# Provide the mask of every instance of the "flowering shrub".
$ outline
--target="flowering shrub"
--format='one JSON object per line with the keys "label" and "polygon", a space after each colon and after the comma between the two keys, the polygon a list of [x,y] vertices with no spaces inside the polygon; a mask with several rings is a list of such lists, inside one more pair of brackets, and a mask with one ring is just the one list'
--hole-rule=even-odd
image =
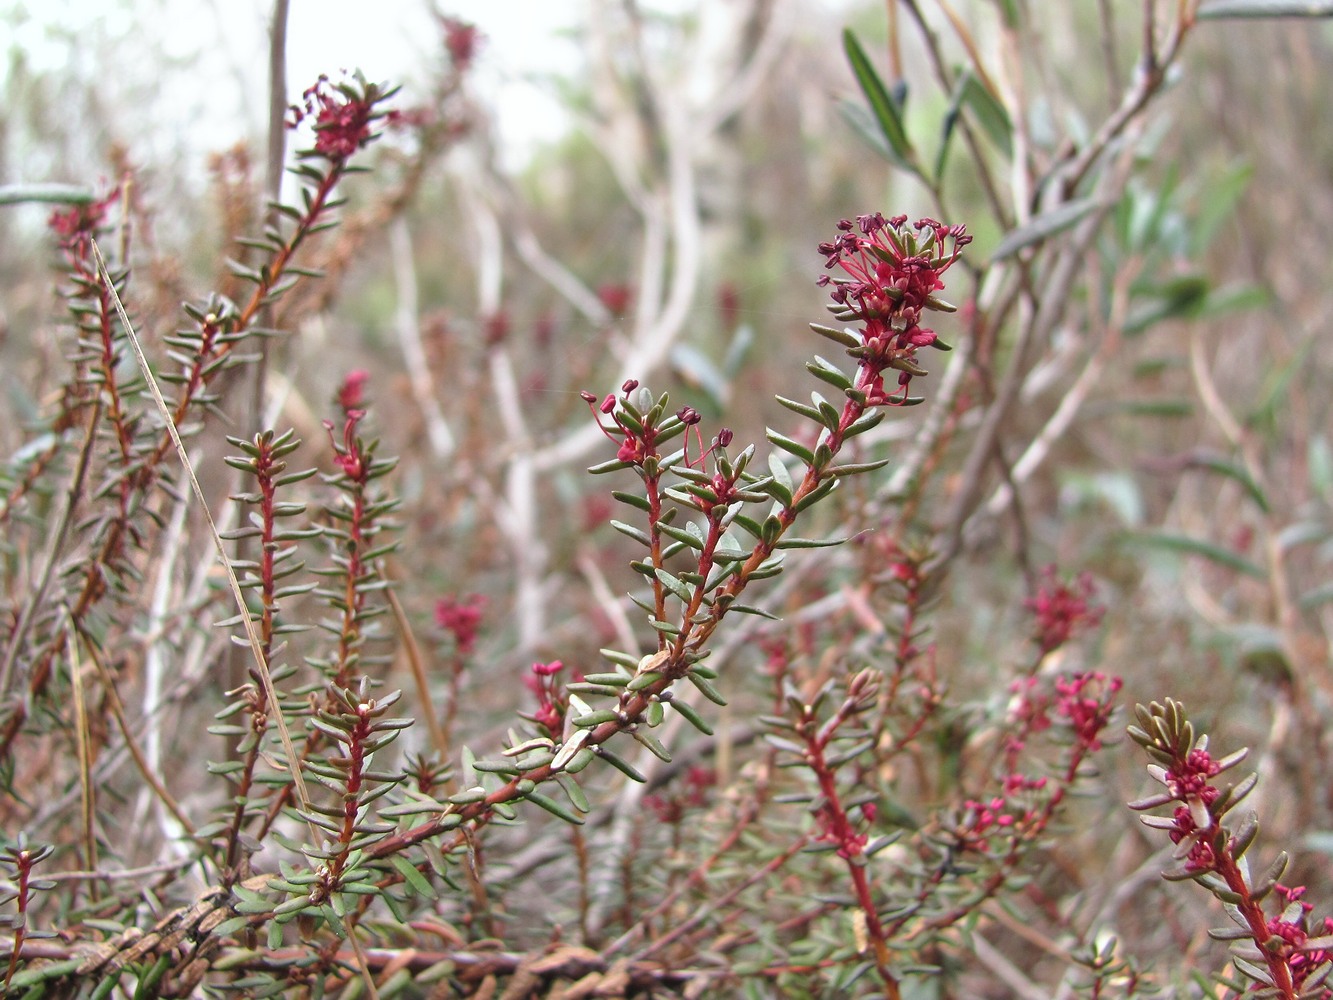
{"label": "flowering shrub", "polygon": [[[866,104],[847,107],[848,122],[936,205],[977,211],[988,248],[964,224],[871,212],[833,222],[804,265],[829,314],[809,327],[827,348],[781,382],[765,429],[742,402],[748,286],[719,278],[717,319],[734,338],[723,363],[675,339],[698,281],[701,207],[691,161],[731,111],[682,116],[645,90],[629,102],[649,142],[612,144],[611,170],[642,217],[642,271],[583,277],[544,250],[522,210],[492,217],[501,184],[459,196],[473,227],[478,290],[472,316],[420,314],[407,212],[432,168],[477,125],[465,75],[487,49],[474,26],[441,15],[443,71],[429,107],[394,109],[395,89],[356,77],[317,80],[287,112],[287,125],[307,139],[294,158],[295,195],[251,222],[219,287],[173,312],[160,304],[131,182],[61,206],[49,218],[67,324],[39,428],[5,467],[0,570],[0,893],[5,991],[17,996],[829,996],[1329,996],[1333,919],[1316,916],[1317,877],[1289,879],[1285,852],[1257,878],[1248,866],[1258,820],[1232,817],[1258,780],[1225,781],[1245,753],[1215,758],[1174,700],[1140,706],[1128,731],[1164,792],[1131,803],[1170,859],[1165,878],[1204,886],[1234,925],[1209,932],[1233,951],[1210,953],[1175,899],[1146,887],[1164,865],[1131,831],[1119,699],[1148,682],[1118,671],[1127,662],[1123,580],[1024,507],[1047,460],[1130,336],[1187,311],[1139,281],[1186,219],[1131,184],[1156,100],[1201,12],[1194,2],[1145,19],[1143,66],[1103,125],[1046,149],[957,23],[970,66],[952,69],[917,4],[909,1],[949,106],[929,157],[902,80],[887,87],[852,33],[843,46]],[[395,273],[402,372],[368,349],[303,380],[275,374],[290,346],[357,286],[351,267],[386,235]],[[1272,574],[1274,618],[1298,636],[1285,557],[1305,534],[1278,528],[1256,467],[1199,459],[1268,516],[1268,569],[1189,537],[1136,538],[1254,581]],[[1290,726],[1318,746],[1320,715],[1288,643],[1252,652]],[[569,300],[570,315],[541,309],[502,276],[512,255]],[[769,311],[765,362],[779,373],[791,340]],[[1194,360],[1200,395],[1226,427],[1225,405]],[[988,561],[1011,567],[1003,595],[985,594]],[[948,150],[966,142],[970,186],[957,184]],[[1000,4],[1010,44],[1028,15]],[[1155,661],[1153,685],[1181,682]],[[374,188],[371,165],[397,183]]]}
{"label": "flowering shrub", "polygon": [[[1305,886],[1287,887],[1278,883],[1290,863],[1286,852],[1279,853],[1257,879],[1252,874],[1246,854],[1255,842],[1260,825],[1253,813],[1234,827],[1222,820],[1248,796],[1257,782],[1254,775],[1222,788],[1214,779],[1238,766],[1248,754],[1243,749],[1218,759],[1209,754],[1207,736],[1197,737],[1180,704],[1170,700],[1136,708],[1138,725],[1129,727],[1130,736],[1154,761],[1148,770],[1166,791],[1130,804],[1136,811],[1171,806],[1171,816],[1152,815],[1142,818],[1148,827],[1167,830],[1177,864],[1162,873],[1170,880],[1192,879],[1210,891],[1222,904],[1235,926],[1208,931],[1217,940],[1241,942],[1234,947],[1233,966],[1256,989],[1266,989],[1270,995],[1288,998],[1331,995],[1322,984],[1333,970],[1333,918],[1323,918],[1321,935],[1311,935],[1310,915],[1314,905],[1302,900]],[[1273,916],[1266,913],[1264,903],[1276,896]]]}

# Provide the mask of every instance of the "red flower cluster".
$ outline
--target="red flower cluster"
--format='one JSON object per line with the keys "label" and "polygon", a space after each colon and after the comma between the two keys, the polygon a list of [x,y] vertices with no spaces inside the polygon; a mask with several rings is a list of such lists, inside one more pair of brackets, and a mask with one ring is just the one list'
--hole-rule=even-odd
{"label": "red flower cluster", "polygon": [[[1289,904],[1281,915],[1270,919],[1266,925],[1269,934],[1283,942],[1278,949],[1287,962],[1292,975],[1293,984],[1299,991],[1313,972],[1322,965],[1333,960],[1333,918],[1325,917],[1322,922],[1321,934],[1317,939],[1311,940],[1307,917],[1313,909],[1313,905],[1302,900],[1306,886],[1290,888],[1277,884],[1273,892]],[[1327,988],[1317,995],[1327,998],[1331,994]]]}
{"label": "red flower cluster", "polygon": [[[814,814],[821,828],[816,840],[837,845],[836,850],[838,857],[847,860],[862,855],[869,839],[868,834],[863,830],[858,830],[850,817],[832,803],[826,803]],[[867,825],[873,823],[877,810],[867,812],[863,809],[860,816]]]}
{"label": "red flower cluster", "polygon": [[461,73],[467,70],[475,57],[482,36],[475,25],[453,17],[441,16],[440,21],[445,37],[445,47],[456,70]]}
{"label": "red flower cluster", "polygon": [[436,624],[453,635],[457,652],[464,657],[473,651],[479,632],[484,609],[487,603],[486,597],[479,594],[470,594],[465,597],[448,597],[437,599],[434,615]]}
{"label": "red flower cluster", "polygon": [[60,246],[68,251],[80,247],[86,248],[86,240],[104,226],[108,209],[120,197],[120,189],[115,189],[101,199],[75,205],[65,210],[55,210],[48,219],[48,225],[59,238]]}
{"label": "red flower cluster", "polygon": [[959,849],[985,852],[990,849],[990,837],[1014,828],[1023,817],[1009,810],[1006,800],[1001,797],[995,797],[985,802],[970,800],[964,802],[965,815],[956,833]]}
{"label": "red flower cluster", "polygon": [[1167,830],[1172,842],[1178,845],[1177,856],[1185,858],[1186,869],[1192,872],[1211,871],[1217,866],[1217,859],[1212,843],[1216,823],[1208,807],[1218,799],[1220,791],[1210,780],[1239,759],[1233,757],[1224,762],[1216,760],[1203,748],[1194,748],[1175,760],[1170,767],[1150,764],[1148,773],[1165,786],[1166,791],[1148,799],[1133,803],[1132,808],[1143,810],[1175,801],[1179,803],[1170,818],[1151,816],[1143,817],[1144,825]]}
{"label": "red flower cluster", "polygon": [[289,128],[295,128],[309,115],[314,115],[316,136],[314,149],[316,153],[335,163],[343,162],[372,139],[372,123],[375,117],[373,98],[357,95],[351,86],[332,86],[327,75],[321,75],[315,84],[303,92],[301,105],[290,105]]}
{"label": "red flower cluster", "polygon": [[1068,585],[1058,579],[1055,566],[1051,565],[1043,570],[1043,583],[1039,586],[1035,595],[1024,602],[1025,607],[1033,612],[1035,621],[1034,638],[1044,655],[1062,646],[1077,633],[1096,626],[1101,620],[1105,612],[1104,608],[1091,602],[1096,589],[1090,574],[1084,572]]}
{"label": "red flower cluster", "polygon": [[1057,711],[1069,721],[1079,744],[1091,752],[1102,747],[1101,733],[1109,723],[1113,708],[1114,697],[1124,684],[1121,678],[1108,676],[1101,672],[1075,673],[1071,678],[1056,678]]}
{"label": "red flower cluster", "polygon": [[[849,277],[836,280],[824,274],[818,284],[834,286],[830,296],[837,305],[851,311],[862,326],[863,347],[857,352],[865,372],[870,406],[904,400],[911,377],[926,374],[914,361],[917,348],[932,346],[947,350],[933,330],[920,326],[921,314],[928,309],[952,311],[953,307],[934,296],[944,286],[940,276],[953,265],[971,238],[962,226],[946,226],[932,219],[920,219],[907,231],[905,214],[887,220],[879,213],[837,223],[842,235],[817,247],[826,259],[826,268],[840,267]],[[891,398],[884,393],[883,374],[888,369],[897,370],[902,399]]]}

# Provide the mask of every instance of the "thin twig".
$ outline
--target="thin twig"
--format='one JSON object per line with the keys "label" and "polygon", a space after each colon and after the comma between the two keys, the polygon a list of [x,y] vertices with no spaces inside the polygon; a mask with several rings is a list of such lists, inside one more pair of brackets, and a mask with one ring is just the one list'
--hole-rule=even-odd
{"label": "thin twig", "polygon": [[384,591],[396,623],[403,646],[404,652],[411,668],[429,733],[434,746],[444,760],[449,759],[450,747],[431,696],[422,655],[410,622],[393,588],[388,586]]}
{"label": "thin twig", "polygon": [[3,666],[0,670],[0,697],[8,692],[15,662],[28,630],[44,599],[52,577],[55,565],[63,551],[75,510],[82,493],[103,408],[100,397],[92,405],[84,440],[79,453],[70,487],[66,495],[66,502],[50,536],[41,571],[30,598],[25,604],[10,639]]}
{"label": "thin twig", "polygon": [[161,770],[163,716],[162,712],[163,686],[166,669],[163,652],[163,637],[167,629],[167,618],[174,612],[173,603],[173,578],[177,560],[181,552],[190,494],[183,492],[175,502],[162,543],[162,554],[156,565],[157,578],[152,594],[145,640],[144,673],[142,704],[142,717],[148,729],[144,741],[144,761],[140,768],[155,775]]}
{"label": "thin twig", "polygon": [[113,715],[122,734],[126,747],[137,766],[141,775],[188,836],[193,839],[196,835],[194,826],[186,816],[157,773],[156,762],[151,761],[140,747],[127,718],[112,675],[101,656],[94,640],[80,626],[76,626],[85,644],[89,656],[97,669]]}
{"label": "thin twig", "polygon": [[410,232],[405,218],[400,215],[394,219],[388,233],[391,259],[398,300],[395,316],[395,327],[409,377],[409,384],[425,424],[429,442],[436,458],[443,459],[451,456],[457,444],[440,405],[423,345],[419,320],[419,298]]}

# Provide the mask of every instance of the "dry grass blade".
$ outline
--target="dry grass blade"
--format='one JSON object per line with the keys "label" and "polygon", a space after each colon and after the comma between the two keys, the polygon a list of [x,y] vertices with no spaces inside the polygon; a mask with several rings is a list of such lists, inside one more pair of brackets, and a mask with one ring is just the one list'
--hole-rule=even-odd
{"label": "dry grass blade", "polygon": [[76,739],[81,791],[81,814],[85,849],[84,864],[88,869],[96,870],[98,866],[94,819],[95,804],[91,771],[91,757],[86,700],[82,680],[82,665],[78,653],[78,644],[75,636],[67,635],[67,647],[70,660],[71,689],[73,694],[76,726]]}

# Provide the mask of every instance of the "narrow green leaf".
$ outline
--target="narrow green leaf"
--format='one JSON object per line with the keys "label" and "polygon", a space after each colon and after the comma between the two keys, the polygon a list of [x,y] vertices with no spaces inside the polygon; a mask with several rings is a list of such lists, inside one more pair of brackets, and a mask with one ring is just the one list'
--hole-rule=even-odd
{"label": "narrow green leaf", "polygon": [[996,97],[969,69],[964,71],[959,80],[961,105],[969,109],[982,129],[1007,160],[1012,159],[1012,122],[1007,110]]}
{"label": "narrow green leaf", "polygon": [[614,529],[632,539],[639,542],[646,547],[651,548],[652,542],[649,536],[640,529],[626,523],[613,519],[609,522]]}
{"label": "narrow green leaf", "polygon": [[1137,334],[1163,321],[1180,318],[1194,319],[1206,301],[1211,289],[1211,282],[1203,275],[1177,275],[1164,281],[1145,285],[1135,289],[1135,294],[1142,298],[1129,313],[1122,328],[1126,334]]}
{"label": "narrow green leaf", "polygon": [[855,387],[850,378],[833,364],[817,355],[812,362],[807,362],[805,366],[813,375],[844,392]]}
{"label": "narrow green leaf", "polygon": [[590,729],[602,724],[616,721],[619,717],[615,711],[610,709],[599,709],[573,719],[572,724],[577,727]]}
{"label": "narrow green leaf", "polygon": [[853,331],[845,328],[835,328],[810,322],[809,327],[816,333],[844,347],[853,349],[860,348],[863,344],[863,338]]}
{"label": "narrow green leaf", "polygon": [[1233,551],[1207,541],[1187,536],[1165,533],[1135,533],[1124,537],[1131,544],[1189,555],[1197,555],[1236,572],[1258,579],[1266,579],[1266,574],[1263,568]]}
{"label": "narrow green leaf", "polygon": [[672,699],[668,704],[698,730],[704,734],[710,736],[714,734],[714,730],[693,707],[680,700]]}
{"label": "narrow green leaf", "polygon": [[869,104],[876,121],[896,160],[903,166],[915,172],[919,172],[916,163],[916,154],[907,136],[902,117],[902,109],[882,81],[853,32],[846,28],[843,33],[844,49],[855,77]]}
{"label": "narrow green leaf", "polygon": [[753,606],[738,604],[732,604],[727,607],[728,613],[748,614],[776,621],[782,620],[776,616],[760,608]]}
{"label": "narrow green leaf", "polygon": [[563,772],[556,775],[556,779],[576,810],[582,813],[587,813],[591,811],[591,805],[586,795],[575,779]]}
{"label": "narrow green leaf", "polygon": [[690,589],[679,579],[664,569],[658,568],[655,571],[656,578],[675,596],[684,603],[689,603],[691,596]]}
{"label": "narrow green leaf", "polygon": [[692,671],[686,675],[690,681],[707,699],[720,706],[725,706],[727,702],[724,696],[709,681]]}
{"label": "narrow green leaf", "polygon": [[1231,165],[1218,179],[1210,181],[1204,191],[1191,228],[1190,239],[1190,259],[1198,259],[1211,244],[1221,228],[1233,215],[1254,174],[1253,164],[1241,162]]}
{"label": "narrow green leaf", "polygon": [[777,447],[799,458],[808,465],[814,461],[814,454],[812,450],[768,427],[766,434],[768,441]]}
{"label": "narrow green leaf", "polygon": [[885,409],[881,407],[865,413],[850,424],[844,433],[844,441],[871,429],[878,425],[885,417]]}
{"label": "narrow green leaf", "polygon": [[703,550],[703,540],[693,533],[689,531],[659,522],[657,529],[670,538],[680,542],[687,546],[697,550]]}
{"label": "narrow green leaf", "polygon": [[780,404],[798,414],[818,423],[822,423],[821,417],[819,411],[814,407],[779,395],[774,397]]}
{"label": "narrow green leaf", "polygon": [[567,808],[561,803],[540,793],[531,792],[526,795],[526,799],[560,819],[573,825],[583,825],[584,819]]}
{"label": "narrow green leaf", "polygon": [[622,491],[612,491],[612,497],[621,502],[633,506],[646,512],[650,510],[650,505],[648,500],[644,497],[635,494]]}
{"label": "narrow green leaf", "polygon": [[837,546],[851,540],[847,537],[842,537],[823,539],[814,539],[791,537],[784,537],[775,545],[779,549],[805,549]]}
{"label": "narrow green leaf", "polygon": [[401,855],[394,854],[389,858],[392,864],[415,894],[424,898],[433,900],[439,897],[432,885],[408,859]]}
{"label": "narrow green leaf", "polygon": [[635,768],[617,754],[609,749],[605,745],[601,745],[594,751],[596,755],[620,771],[632,780],[641,783],[646,783],[646,778]]}
{"label": "narrow green leaf", "polygon": [[874,471],[884,468],[892,461],[889,457],[884,459],[861,463],[850,463],[831,466],[825,471],[829,475],[843,477]]}
{"label": "narrow green leaf", "polygon": [[1269,513],[1271,509],[1267,498],[1261,487],[1256,483],[1242,464],[1219,455],[1204,454],[1191,457],[1191,465],[1208,469],[1233,480],[1240,484],[1261,509],[1265,513]]}
{"label": "narrow green leaf", "polygon": [[834,476],[828,476],[819,485],[796,504],[796,511],[801,512],[820,501],[837,487],[839,480]]}
{"label": "narrow green leaf", "polygon": [[992,254],[991,262],[997,262],[1029,246],[1036,244],[1072,227],[1099,206],[1096,198],[1088,197],[1070,201],[1033,218],[1025,225],[1012,231],[1005,236]]}
{"label": "narrow green leaf", "polygon": [[896,153],[887,141],[872,112],[862,102],[843,99],[837,101],[835,105],[840,115],[862,141],[873,150],[894,164],[906,170],[911,169]]}
{"label": "narrow green leaf", "polygon": [[1209,0],[1200,6],[1197,16],[1200,20],[1235,18],[1324,18],[1333,17],[1333,0]]}
{"label": "narrow green leaf", "polygon": [[632,735],[637,742],[644,746],[652,753],[666,763],[670,763],[672,759],[671,755],[662,743],[652,733],[645,729],[640,728],[633,730]]}

